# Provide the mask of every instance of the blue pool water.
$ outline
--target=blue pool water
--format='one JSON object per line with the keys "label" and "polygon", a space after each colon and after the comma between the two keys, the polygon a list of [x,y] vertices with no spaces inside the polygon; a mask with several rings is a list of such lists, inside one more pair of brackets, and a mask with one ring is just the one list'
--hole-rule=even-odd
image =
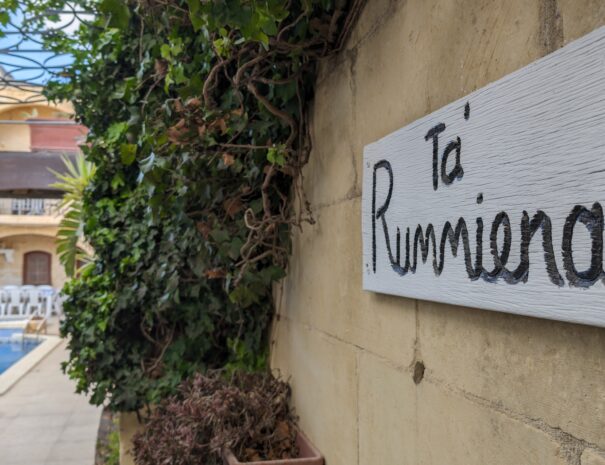
{"label": "blue pool water", "polygon": [[22,339],[22,329],[8,329],[2,328],[0,331],[0,373],[2,373],[38,345],[40,341],[33,339]]}

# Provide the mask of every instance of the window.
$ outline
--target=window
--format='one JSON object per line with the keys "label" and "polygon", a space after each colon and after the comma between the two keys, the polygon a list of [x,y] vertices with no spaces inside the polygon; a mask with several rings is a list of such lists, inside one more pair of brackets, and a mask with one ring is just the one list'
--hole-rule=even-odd
{"label": "window", "polygon": [[29,252],[24,255],[24,261],[23,284],[28,285],[51,285],[51,254],[46,252],[38,251],[33,252]]}

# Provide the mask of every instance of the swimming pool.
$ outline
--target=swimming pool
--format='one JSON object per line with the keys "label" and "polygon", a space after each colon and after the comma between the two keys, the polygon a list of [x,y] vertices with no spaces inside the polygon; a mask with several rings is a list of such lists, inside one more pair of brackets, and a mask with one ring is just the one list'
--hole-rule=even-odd
{"label": "swimming pool", "polygon": [[2,373],[28,353],[42,342],[37,338],[33,338],[23,337],[23,329],[4,328],[0,328],[0,373]]}

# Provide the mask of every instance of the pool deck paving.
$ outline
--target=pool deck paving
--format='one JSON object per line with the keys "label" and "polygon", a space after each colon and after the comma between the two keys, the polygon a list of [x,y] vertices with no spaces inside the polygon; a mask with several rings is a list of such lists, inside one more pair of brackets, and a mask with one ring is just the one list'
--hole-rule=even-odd
{"label": "pool deck paving", "polygon": [[60,363],[67,359],[66,342],[62,341],[57,347],[6,393],[0,396],[0,465],[94,465],[97,433],[102,409],[90,405],[86,397],[75,393],[75,383],[61,372]]}

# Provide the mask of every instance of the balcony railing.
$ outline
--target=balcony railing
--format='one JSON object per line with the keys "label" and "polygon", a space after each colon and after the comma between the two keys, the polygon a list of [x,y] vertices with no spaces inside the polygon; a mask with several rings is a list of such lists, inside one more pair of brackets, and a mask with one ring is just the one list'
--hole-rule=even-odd
{"label": "balcony railing", "polygon": [[53,216],[59,214],[59,199],[42,199],[20,198],[5,198],[0,200],[0,215],[18,215],[41,216]]}

